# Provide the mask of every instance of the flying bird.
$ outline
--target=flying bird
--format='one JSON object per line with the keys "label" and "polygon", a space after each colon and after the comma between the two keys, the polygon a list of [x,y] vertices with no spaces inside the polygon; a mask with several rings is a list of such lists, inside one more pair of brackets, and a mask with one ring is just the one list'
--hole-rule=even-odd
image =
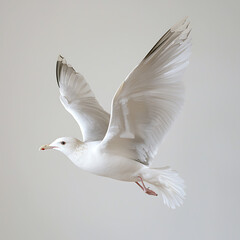
{"label": "flying bird", "polygon": [[161,194],[164,202],[168,207],[173,208],[182,204],[185,196],[184,182],[177,172],[168,167],[160,168],[152,168],[151,164],[157,154],[159,145],[183,104],[183,98],[184,92],[182,78],[183,73],[188,64],[191,50],[191,43],[189,22],[186,18],[168,30],[143,59],[126,78],[115,94],[111,106],[111,115],[104,110],[95,97],[84,77],[73,69],[61,55],[58,59],[56,66],[56,74],[57,82],[60,92],[60,101],[68,112],[72,115],[79,125],[84,141],[70,137],[62,137],[55,140],[50,145],[43,145],[39,150],[55,149],[66,155],[75,165],[84,170],[102,176],[135,183],[147,194],[157,196],[156,192],[145,186],[145,182],[154,185]]}

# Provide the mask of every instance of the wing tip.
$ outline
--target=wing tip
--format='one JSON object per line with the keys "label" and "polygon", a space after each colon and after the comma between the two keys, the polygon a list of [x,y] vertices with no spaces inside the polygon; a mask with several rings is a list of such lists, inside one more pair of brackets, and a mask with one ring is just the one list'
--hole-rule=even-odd
{"label": "wing tip", "polygon": [[71,65],[67,63],[66,59],[60,54],[59,54],[56,64],[56,77],[58,86],[60,89],[60,76],[62,73],[61,74],[63,66],[64,66],[66,67],[67,65],[67,69],[71,69],[73,71],[77,74],[78,74]]}
{"label": "wing tip", "polygon": [[62,61],[64,58],[60,53],[57,60],[58,61]]}
{"label": "wing tip", "polygon": [[62,65],[63,64],[65,59],[64,58],[63,56],[59,54],[56,65],[56,77],[58,86],[60,89],[60,82],[59,84],[60,78],[60,76]]}
{"label": "wing tip", "polygon": [[188,17],[189,16],[185,16],[182,20],[178,22],[170,28],[170,31],[174,32],[183,31],[188,28],[188,27],[190,23],[190,21]]}
{"label": "wing tip", "polygon": [[180,37],[179,38],[183,37],[182,39],[183,41],[187,39],[188,38],[191,31],[191,28],[189,27],[190,23],[189,19],[188,21],[188,16],[187,16],[177,23],[167,31],[153,47],[144,58],[143,61],[145,60],[158,51],[158,50],[165,41],[176,33],[178,33],[175,35]]}

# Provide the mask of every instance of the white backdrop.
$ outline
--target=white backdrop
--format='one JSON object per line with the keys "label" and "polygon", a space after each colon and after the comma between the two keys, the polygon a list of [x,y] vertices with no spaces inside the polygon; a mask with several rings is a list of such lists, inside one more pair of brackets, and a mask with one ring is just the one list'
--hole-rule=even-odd
{"label": "white backdrop", "polygon": [[[0,77],[1,131],[0,186],[0,238],[6,240],[36,240],[115,239],[166,239],[203,240],[239,239],[240,163],[239,92],[240,88],[239,77],[240,29],[239,4],[236,0],[222,1],[189,1],[166,0],[160,1],[82,1],[78,0],[60,1],[21,1],[1,0],[0,17]],[[120,84],[131,70],[145,55],[160,37],[173,25],[186,15],[190,17],[192,29],[193,51],[190,64],[185,74],[186,96],[184,108],[159,149],[159,155],[155,162],[156,166],[168,165],[177,170],[187,183],[187,198],[181,208],[171,210],[164,206],[161,199],[145,195],[134,183],[126,183],[103,178],[86,173],[77,168],[63,155],[55,151],[39,152],[38,147],[61,136],[71,136],[82,138],[77,124],[64,109],[58,98],[59,93],[55,77],[55,65],[57,57],[60,53],[80,72],[85,76],[101,104],[109,111],[112,97]]]}

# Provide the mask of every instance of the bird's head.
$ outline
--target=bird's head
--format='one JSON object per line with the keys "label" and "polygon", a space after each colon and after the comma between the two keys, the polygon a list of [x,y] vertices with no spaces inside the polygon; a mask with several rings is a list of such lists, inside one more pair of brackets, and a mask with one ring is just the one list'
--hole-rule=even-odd
{"label": "bird's head", "polygon": [[51,143],[50,144],[41,146],[39,150],[43,150],[54,149],[60,151],[66,155],[67,156],[69,155],[77,149],[82,143],[81,141],[75,138],[69,137],[60,137],[62,138],[58,138]]}

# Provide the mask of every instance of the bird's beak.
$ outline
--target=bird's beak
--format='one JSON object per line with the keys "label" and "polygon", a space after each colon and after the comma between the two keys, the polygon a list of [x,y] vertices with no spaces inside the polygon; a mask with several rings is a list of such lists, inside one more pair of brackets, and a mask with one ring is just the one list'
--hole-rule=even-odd
{"label": "bird's beak", "polygon": [[46,150],[56,148],[56,146],[46,145],[44,145],[40,147],[39,150]]}

